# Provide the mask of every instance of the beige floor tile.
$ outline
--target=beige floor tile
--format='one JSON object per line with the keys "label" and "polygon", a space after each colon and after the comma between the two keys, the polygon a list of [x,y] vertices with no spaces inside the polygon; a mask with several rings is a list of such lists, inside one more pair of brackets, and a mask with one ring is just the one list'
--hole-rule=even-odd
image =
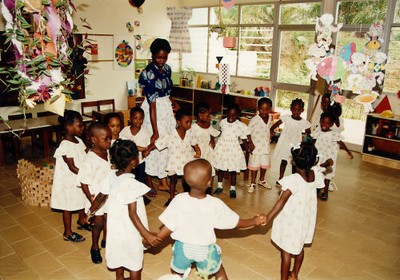
{"label": "beige floor tile", "polygon": [[44,224],[44,223],[43,219],[42,219],[35,214],[33,213],[29,213],[29,214],[17,217],[16,220],[23,228],[29,228],[34,227],[39,225]]}
{"label": "beige floor tile", "polygon": [[107,279],[115,279],[115,272],[102,268],[104,267],[93,266],[87,270],[76,275],[80,280],[102,279],[106,280]]}
{"label": "beige floor tile", "polygon": [[14,251],[8,244],[4,239],[0,239],[0,259],[4,257],[8,256],[15,253]]}
{"label": "beige floor tile", "polygon": [[[80,278],[76,278],[67,268],[63,268],[53,272],[46,276],[46,279],[51,280],[73,280],[78,279]],[[100,279],[99,277],[98,279]]]}
{"label": "beige floor tile", "polygon": [[[10,277],[17,275],[21,273],[25,274],[32,270],[29,267],[17,254],[11,254],[0,259],[0,277],[2,277],[2,279],[7,279]],[[26,278],[24,279],[28,279],[30,278]]]}
{"label": "beige floor tile", "polygon": [[39,242],[43,242],[50,239],[54,238],[55,236],[59,236],[61,242],[63,240],[62,238],[62,234],[57,234],[57,231],[54,229],[45,224],[44,224],[29,228],[26,229],[33,238]]}
{"label": "beige floor tile", "polygon": [[[1,229],[5,229],[9,227],[16,226],[17,224],[16,220],[10,215],[7,213],[3,213],[1,214],[0,215],[0,221]],[[5,209],[4,212],[6,212]],[[3,209],[2,207],[1,209]],[[3,212],[2,210],[1,212]]]}
{"label": "beige floor tile", "polygon": [[[82,252],[78,250],[73,252],[67,253],[57,258],[61,264],[69,269],[73,274],[73,275],[77,275],[86,271],[94,267],[101,269],[101,268],[106,269],[105,261],[104,261],[100,264],[93,264],[90,258],[90,255],[88,250],[87,253]],[[102,252],[103,258],[104,256],[104,252]]]}
{"label": "beige floor tile", "polygon": [[[28,206],[21,202],[18,203],[13,205],[10,205],[4,208],[7,212],[15,218],[25,215],[32,212]],[[0,205],[2,205],[1,202]]]}
{"label": "beige floor tile", "polygon": [[18,225],[10,227],[9,227],[3,230],[0,230],[0,235],[4,240],[10,244],[14,243],[21,240],[26,239],[30,237],[28,232]]}
{"label": "beige floor tile", "polygon": [[5,207],[21,203],[21,201],[16,198],[13,194],[7,194],[9,195],[0,196],[0,205],[2,205],[2,207]]}
{"label": "beige floor tile", "polygon": [[43,252],[43,253],[27,258],[24,260],[27,265],[37,274],[42,276],[43,277],[47,278],[50,274],[55,272],[63,268],[62,264],[49,253],[47,252]]}
{"label": "beige floor tile", "polygon": [[28,238],[14,243],[10,245],[16,253],[17,253],[20,258],[25,259],[38,254],[45,252],[45,248],[33,238],[31,237],[30,237]]}
{"label": "beige floor tile", "polygon": [[55,257],[58,257],[78,250],[78,246],[81,244],[75,244],[71,242],[66,242],[58,237],[56,237],[49,240],[45,241],[41,243],[44,248]]}

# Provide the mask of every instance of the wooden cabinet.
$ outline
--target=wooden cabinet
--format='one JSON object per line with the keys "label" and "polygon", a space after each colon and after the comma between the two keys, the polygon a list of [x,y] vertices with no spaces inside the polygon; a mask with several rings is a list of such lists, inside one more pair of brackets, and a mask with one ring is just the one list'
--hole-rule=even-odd
{"label": "wooden cabinet", "polygon": [[384,118],[377,114],[369,114],[366,121],[365,132],[362,154],[362,159],[365,161],[393,168],[400,169],[400,116],[396,116],[393,118]]}
{"label": "wooden cabinet", "polygon": [[142,107],[141,106],[142,104],[145,99],[145,97],[141,96],[128,96],[127,99],[128,105],[128,109],[130,109],[136,106]]}

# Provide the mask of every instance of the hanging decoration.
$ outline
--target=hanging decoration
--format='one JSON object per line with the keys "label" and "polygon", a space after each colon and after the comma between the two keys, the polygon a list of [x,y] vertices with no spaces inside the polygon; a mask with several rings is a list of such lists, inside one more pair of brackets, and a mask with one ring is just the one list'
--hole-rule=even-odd
{"label": "hanging decoration", "polygon": [[191,40],[189,31],[188,26],[188,22],[192,16],[192,9],[189,7],[178,8],[176,7],[167,7],[167,15],[171,21],[171,26],[169,38],[168,38],[171,45],[171,52],[191,53]]}
{"label": "hanging decoration", "polygon": [[348,98],[352,98],[357,102],[363,105],[366,113],[372,111],[372,104],[382,91],[387,59],[387,55],[379,51],[383,41],[381,38],[383,31],[382,25],[378,23],[372,24],[366,36],[367,41],[363,50],[357,50],[356,44],[352,42],[342,47],[336,56],[332,43],[332,34],[338,32],[341,28],[343,24],[333,25],[333,16],[329,14],[323,14],[317,21],[316,27],[317,41],[315,44],[311,45],[308,51],[309,58],[305,61],[306,67],[310,70],[309,75],[312,80],[318,80],[317,74],[328,83],[332,101],[343,103]]}
{"label": "hanging decoration", "polygon": [[233,8],[234,6],[234,0],[223,0],[222,3],[222,4],[225,9],[229,9],[228,10]]}
{"label": "hanging decoration", "polygon": [[141,13],[143,12],[142,7],[141,7],[145,1],[146,0],[128,0],[131,5],[136,8],[137,8],[138,12]]}
{"label": "hanging decoration", "polygon": [[227,63],[221,63],[219,66],[219,81],[221,88],[221,92],[224,94],[229,94],[230,77],[229,64]]}
{"label": "hanging decoration", "polygon": [[60,94],[67,94],[66,99],[69,100],[69,96],[72,92],[69,89],[74,82],[72,78],[67,78],[73,63],[70,54],[74,53],[78,45],[70,46],[69,41],[74,26],[71,14],[75,9],[71,1],[30,0],[20,1],[9,0],[11,1],[2,1],[1,6],[2,14],[6,23],[5,28],[8,39],[5,41],[10,41],[15,54],[16,61],[15,66],[0,69],[3,72],[9,75],[9,79],[5,82],[13,87],[12,90],[17,90],[19,94],[19,101],[22,107],[34,107],[37,101],[54,101],[60,98]]}

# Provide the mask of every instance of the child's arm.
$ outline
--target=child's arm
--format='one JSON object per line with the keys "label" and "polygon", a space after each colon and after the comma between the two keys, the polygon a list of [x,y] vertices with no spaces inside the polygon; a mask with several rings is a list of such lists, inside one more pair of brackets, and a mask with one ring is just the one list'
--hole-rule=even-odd
{"label": "child's arm", "polygon": [[307,137],[310,137],[311,133],[311,128],[307,128],[306,130],[305,128],[305,133]]}
{"label": "child's arm", "polygon": [[171,230],[164,225],[163,225],[158,234],[156,235],[163,240],[167,237],[171,235],[170,234],[173,232]]}
{"label": "child's arm", "polygon": [[286,190],[284,191],[283,191],[277,202],[275,204],[271,210],[266,216],[266,223],[267,223],[275,218],[276,215],[282,210],[290,196],[292,195],[292,192],[290,190]]}
{"label": "child's arm", "polygon": [[244,228],[256,226],[263,225],[267,224],[266,223],[266,215],[262,213],[263,214],[258,214],[252,218],[248,219],[239,219],[238,223],[236,226],[236,228]]}
{"label": "child's arm", "polygon": [[248,152],[251,153],[252,153],[252,152],[255,148],[255,146],[252,140],[251,135],[249,135],[247,136],[248,148],[249,148]]}
{"label": "child's arm", "polygon": [[94,199],[94,198],[91,194],[89,190],[89,186],[87,184],[81,183],[81,186],[82,190],[84,193],[87,199],[92,203]]}
{"label": "child's arm", "polygon": [[333,165],[333,160],[330,158],[328,159],[324,162],[320,164],[320,166],[326,168]]}
{"label": "child's arm", "polygon": [[90,206],[88,215],[90,215],[96,212],[105,201],[108,197],[109,196],[100,192],[94,199],[95,200],[91,201],[91,208]]}
{"label": "child's arm", "polygon": [[145,228],[137,214],[137,204],[138,203],[134,202],[128,205],[129,216],[136,228],[149,245],[154,246],[156,246],[161,243],[162,239],[158,237],[153,233],[152,233]]}
{"label": "child's arm", "polygon": [[215,136],[214,138],[211,134],[210,136],[210,139],[209,146],[214,149],[215,147]]}
{"label": "child's arm", "polygon": [[201,151],[199,146],[198,145],[197,143],[196,145],[192,146],[196,154],[195,153],[194,158],[200,158],[201,156]]}
{"label": "child's arm", "polygon": [[69,158],[65,155],[64,154],[63,159],[64,161],[67,165],[70,171],[74,173],[74,174],[78,174],[79,168],[76,167],[74,163],[74,159],[73,158]]}
{"label": "child's arm", "polygon": [[271,138],[275,133],[275,129],[281,125],[282,124],[282,120],[281,119],[279,120],[271,126],[270,131]]}
{"label": "child's arm", "polygon": [[340,149],[344,149],[347,152],[349,159],[353,159],[353,157],[352,153],[347,147],[343,141],[338,141],[338,143],[340,147]]}

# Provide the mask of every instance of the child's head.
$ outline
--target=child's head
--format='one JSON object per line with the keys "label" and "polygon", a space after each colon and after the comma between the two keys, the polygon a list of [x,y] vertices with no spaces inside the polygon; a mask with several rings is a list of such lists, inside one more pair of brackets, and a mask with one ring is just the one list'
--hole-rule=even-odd
{"label": "child's head", "polygon": [[320,125],[321,131],[325,131],[323,132],[329,131],[332,126],[333,126],[335,118],[334,115],[329,112],[323,112],[320,117]]}
{"label": "child's head", "polygon": [[143,109],[137,106],[130,109],[130,122],[132,127],[138,128],[140,129],[143,123],[144,119],[144,113]]}
{"label": "child's head", "polygon": [[304,110],[304,103],[302,99],[297,98],[291,101],[290,109],[292,113],[292,117],[296,119],[299,119],[301,114]]}
{"label": "child's head", "polygon": [[114,143],[110,149],[111,163],[119,170],[125,170],[128,166],[133,168],[137,166],[139,162],[139,156],[138,158],[139,153],[138,149],[135,143],[131,140],[127,140],[118,139]]}
{"label": "child's head", "polygon": [[121,131],[123,124],[122,126],[122,121],[120,115],[117,113],[113,112],[105,115],[104,119],[104,123],[109,127],[111,131],[112,139],[118,139],[119,135],[120,130]]}
{"label": "child's head", "polygon": [[321,109],[324,113],[325,112],[327,111],[331,101],[330,100],[330,95],[329,93],[327,94],[322,95],[321,102]]}
{"label": "child's head", "polygon": [[90,141],[91,147],[94,148],[102,150],[107,150],[110,148],[111,142],[111,129],[105,123],[101,122],[95,122],[90,125],[88,130],[88,134]]}
{"label": "child's head", "polygon": [[212,169],[211,165],[207,160],[203,159],[196,159],[191,161],[184,166],[184,173],[183,177],[186,183],[193,189],[201,191],[205,193],[207,189],[211,184],[212,173]]}
{"label": "child's head", "polygon": [[314,145],[312,141],[306,141],[301,143],[297,146],[291,149],[292,158],[294,163],[297,168],[302,170],[306,170],[307,174],[312,167],[317,164],[318,160],[318,151]]}
{"label": "child's head", "polygon": [[342,112],[342,107],[340,103],[334,102],[332,105],[328,106],[327,112],[332,114],[336,117],[334,118],[339,118],[341,116]]}
{"label": "child's head", "polygon": [[227,109],[227,120],[229,123],[233,123],[234,122],[239,118],[240,112],[240,108],[238,104],[234,103],[233,103],[229,105]]}
{"label": "child's head", "polygon": [[75,136],[80,136],[82,133],[84,128],[83,123],[83,119],[80,113],[76,111],[70,110],[65,110],[64,115],[65,116],[59,116],[58,119],[60,126],[65,130],[66,134],[69,134]]}
{"label": "child's head", "polygon": [[203,102],[199,102],[197,105],[195,112],[197,122],[209,123],[211,121],[210,112],[210,108],[209,104]]}
{"label": "child's head", "polygon": [[270,99],[266,97],[263,97],[258,100],[257,105],[258,111],[260,116],[263,118],[268,116],[272,109],[272,103],[271,99]]}
{"label": "child's head", "polygon": [[177,122],[177,126],[184,129],[185,130],[189,130],[191,127],[192,117],[191,113],[181,108],[179,109],[178,109],[175,115],[176,120]]}

